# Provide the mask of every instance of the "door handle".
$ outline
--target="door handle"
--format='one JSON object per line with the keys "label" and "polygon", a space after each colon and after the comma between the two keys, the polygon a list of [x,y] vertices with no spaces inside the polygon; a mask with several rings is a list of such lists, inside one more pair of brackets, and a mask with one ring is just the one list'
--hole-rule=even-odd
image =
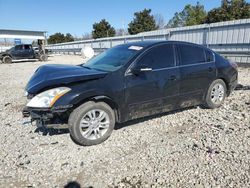
{"label": "door handle", "polygon": [[143,72],[152,71],[152,68],[141,68],[140,71]]}
{"label": "door handle", "polygon": [[173,75],[169,77],[169,80],[173,81],[177,80],[176,76],[174,75]]}
{"label": "door handle", "polygon": [[211,68],[210,66],[208,69],[209,72],[212,72],[213,70],[212,66]]}

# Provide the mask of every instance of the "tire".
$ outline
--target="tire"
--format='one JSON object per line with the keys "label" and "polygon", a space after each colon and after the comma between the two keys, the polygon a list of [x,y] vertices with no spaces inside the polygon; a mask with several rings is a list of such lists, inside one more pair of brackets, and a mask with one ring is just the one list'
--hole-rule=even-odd
{"label": "tire", "polygon": [[[80,145],[87,146],[96,145],[101,143],[105,141],[111,134],[114,128],[115,124],[115,116],[114,112],[111,107],[107,104],[103,102],[100,102],[96,103],[91,101],[83,104],[77,108],[70,114],[69,121],[68,120],[70,135],[74,142],[75,142]],[[89,116],[95,117],[97,118],[92,118]],[[106,117],[103,120],[102,117]],[[81,128],[80,125],[84,127]]]}
{"label": "tire", "polygon": [[226,85],[224,81],[220,79],[217,79],[212,82],[208,89],[205,100],[205,107],[212,109],[220,107],[223,103],[225,99],[227,91],[227,89]]}
{"label": "tire", "polygon": [[39,60],[42,61],[47,61],[47,56],[45,55],[40,55]]}
{"label": "tire", "polygon": [[5,56],[4,58],[3,56],[3,61],[2,59],[3,63],[7,64],[11,64],[12,62],[12,58],[9,56]]}

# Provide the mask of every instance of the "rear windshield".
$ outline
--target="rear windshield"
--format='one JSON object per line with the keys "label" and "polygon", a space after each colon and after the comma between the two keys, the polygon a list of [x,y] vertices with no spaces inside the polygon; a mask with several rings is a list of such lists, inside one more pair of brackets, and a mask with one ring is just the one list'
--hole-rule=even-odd
{"label": "rear windshield", "polygon": [[99,70],[103,71],[108,72],[116,71],[117,70],[123,66],[137,54],[141,51],[142,47],[136,46],[129,46],[125,45],[127,46],[118,46],[110,49],[96,56],[88,61],[87,63],[83,64],[82,65],[82,66],[87,68]]}

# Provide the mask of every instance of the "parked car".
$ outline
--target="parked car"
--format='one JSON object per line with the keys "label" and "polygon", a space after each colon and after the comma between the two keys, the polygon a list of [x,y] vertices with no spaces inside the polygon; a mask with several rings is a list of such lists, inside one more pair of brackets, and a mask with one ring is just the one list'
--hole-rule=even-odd
{"label": "parked car", "polygon": [[183,108],[198,105],[203,105],[211,109],[220,107],[227,96],[233,91],[236,86],[238,77],[237,64],[230,62],[208,48],[198,45],[184,42],[164,41],[145,41],[116,46],[91,59],[87,63],[76,66],[68,65],[45,65],[38,68],[26,86],[27,95],[30,100],[23,111],[23,115],[36,121],[38,126],[42,126],[56,128],[63,128],[67,125],[73,140],[82,145],[91,145],[98,144],[106,140],[110,136],[115,124],[128,121],[134,119]]}
{"label": "parked car", "polygon": [[4,63],[12,63],[13,60],[17,60],[32,59],[38,59],[42,61],[45,61],[47,59],[46,56],[47,55],[36,53],[32,47],[32,45],[28,44],[20,44],[22,45],[17,45],[8,50],[4,52],[0,53],[0,60]]}

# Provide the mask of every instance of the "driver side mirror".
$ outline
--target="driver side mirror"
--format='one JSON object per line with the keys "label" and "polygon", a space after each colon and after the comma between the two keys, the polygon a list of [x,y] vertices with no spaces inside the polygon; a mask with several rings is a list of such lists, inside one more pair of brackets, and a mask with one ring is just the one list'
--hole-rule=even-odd
{"label": "driver side mirror", "polygon": [[139,65],[131,68],[131,72],[132,74],[137,75],[141,73],[142,72],[151,72],[152,70],[152,68],[145,65]]}

